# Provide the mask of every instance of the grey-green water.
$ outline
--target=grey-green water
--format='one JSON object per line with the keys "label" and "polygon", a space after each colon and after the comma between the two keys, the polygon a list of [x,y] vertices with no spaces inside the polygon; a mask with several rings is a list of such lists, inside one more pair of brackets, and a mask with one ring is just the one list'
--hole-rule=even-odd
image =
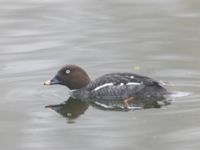
{"label": "grey-green water", "polygon": [[[199,67],[200,61],[200,2],[196,0],[108,0],[104,1],[92,0],[47,0],[43,1],[33,0],[0,0],[0,91],[1,95],[0,106],[0,148],[6,150],[94,150],[106,149],[111,150],[135,150],[199,150],[200,132],[200,71]],[[171,105],[160,109],[147,109],[130,112],[102,111],[90,106],[82,115],[73,121],[69,120],[52,110],[44,107],[48,105],[61,103],[68,99],[68,89],[61,86],[43,87],[43,81],[52,77],[60,67],[67,63],[77,64],[83,66],[93,79],[105,73],[117,71],[129,71],[147,75],[156,79],[168,82],[172,85],[165,87],[172,91],[180,92]]]}

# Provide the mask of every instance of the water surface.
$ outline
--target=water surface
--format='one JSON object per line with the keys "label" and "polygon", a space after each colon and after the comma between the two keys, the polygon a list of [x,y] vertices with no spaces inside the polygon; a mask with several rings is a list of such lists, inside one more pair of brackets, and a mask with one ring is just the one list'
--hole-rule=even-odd
{"label": "water surface", "polygon": [[[0,144],[2,149],[9,150],[13,149],[18,150],[53,150],[57,149],[62,150],[68,149],[73,150],[103,149],[114,150],[128,149],[147,150],[187,150],[198,150],[200,146],[200,121],[199,117],[200,111],[200,72],[199,68],[200,58],[200,32],[199,28],[200,20],[200,2],[196,0],[109,0],[105,1],[89,0],[59,0],[55,1],[51,0],[42,1],[32,0],[1,0],[0,4],[0,90],[1,94],[0,109]],[[43,87],[43,82],[53,76],[59,68],[67,63],[81,65],[93,79],[105,73],[119,71],[130,71],[150,76],[158,80],[166,81],[171,84],[165,87],[169,90],[179,92],[172,104],[161,109],[149,109],[127,112],[105,111],[89,106],[82,107],[82,112],[73,120],[44,106],[64,103],[68,98],[68,89],[61,86]]]}

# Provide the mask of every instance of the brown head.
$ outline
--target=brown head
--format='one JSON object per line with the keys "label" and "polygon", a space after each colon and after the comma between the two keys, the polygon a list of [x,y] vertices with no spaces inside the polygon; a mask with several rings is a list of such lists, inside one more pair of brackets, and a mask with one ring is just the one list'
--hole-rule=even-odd
{"label": "brown head", "polygon": [[54,78],[50,80],[44,82],[44,85],[49,85],[58,84],[67,86],[70,89],[79,89],[89,84],[90,80],[89,76],[87,74],[83,69],[78,66],[74,65],[66,65],[59,70]]}

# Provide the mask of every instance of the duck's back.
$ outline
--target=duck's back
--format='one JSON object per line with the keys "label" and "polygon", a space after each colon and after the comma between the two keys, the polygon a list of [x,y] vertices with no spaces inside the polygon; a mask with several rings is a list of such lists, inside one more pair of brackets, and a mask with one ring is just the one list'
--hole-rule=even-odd
{"label": "duck's back", "polygon": [[159,97],[164,95],[167,93],[166,89],[161,86],[158,82],[148,77],[139,75],[138,74],[128,73],[110,73],[112,74],[107,74],[100,77],[95,80],[89,84],[88,83],[87,90],[90,91],[90,97],[92,98],[111,99],[109,100],[124,99],[130,97]]}

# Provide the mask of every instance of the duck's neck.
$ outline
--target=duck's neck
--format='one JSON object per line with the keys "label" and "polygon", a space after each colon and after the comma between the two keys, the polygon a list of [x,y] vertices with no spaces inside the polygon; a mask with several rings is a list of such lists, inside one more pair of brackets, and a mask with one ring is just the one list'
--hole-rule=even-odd
{"label": "duck's neck", "polygon": [[70,91],[70,96],[74,98],[81,99],[88,99],[89,97],[89,90],[88,92],[87,88],[84,87],[80,89],[75,89]]}

